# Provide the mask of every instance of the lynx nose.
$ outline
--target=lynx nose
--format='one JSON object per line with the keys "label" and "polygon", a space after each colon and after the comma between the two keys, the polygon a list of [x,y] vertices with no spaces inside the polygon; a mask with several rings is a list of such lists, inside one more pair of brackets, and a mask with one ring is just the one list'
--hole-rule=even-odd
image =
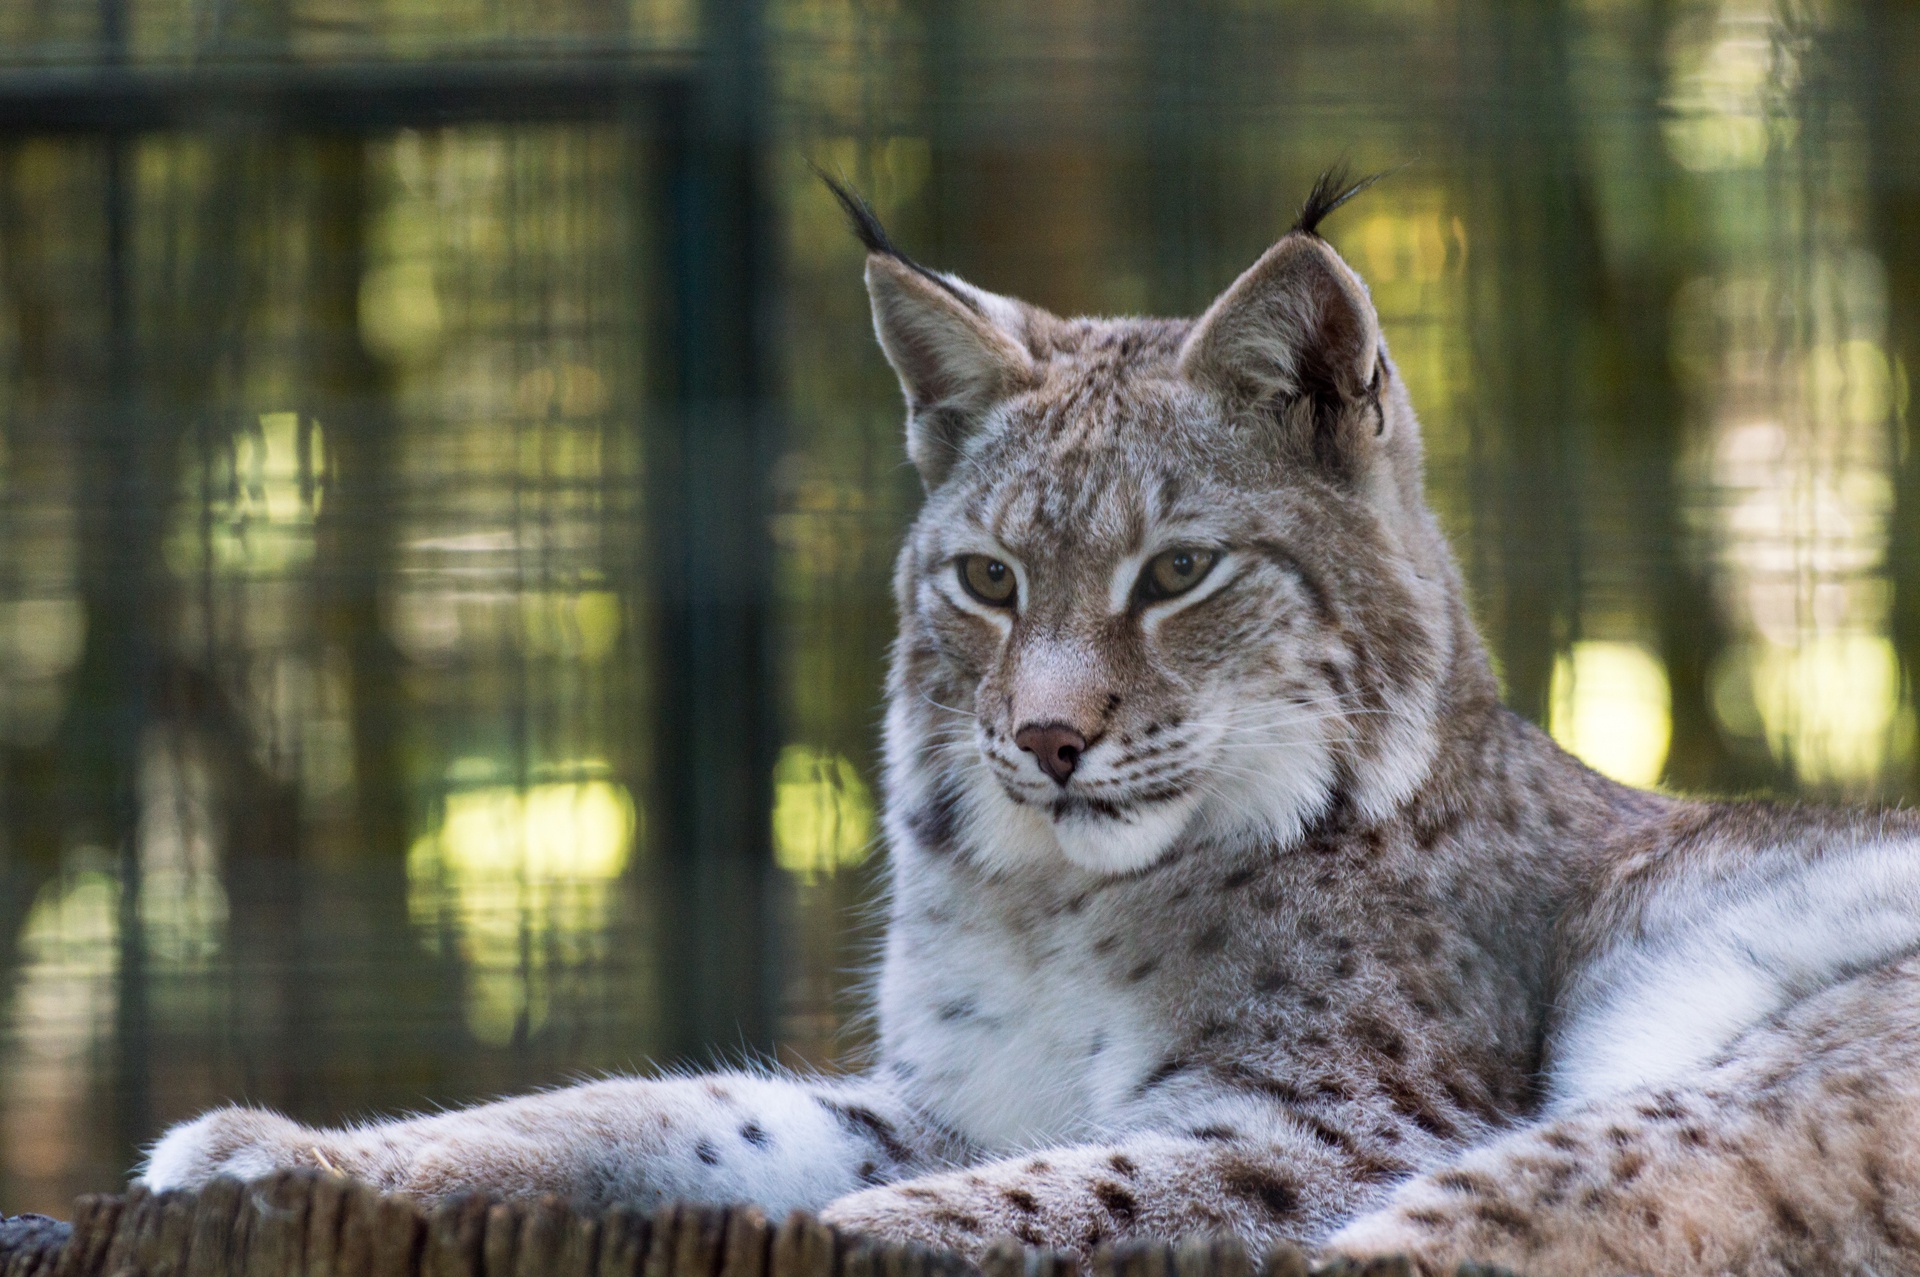
{"label": "lynx nose", "polygon": [[1023,726],[1015,735],[1015,744],[1021,749],[1034,755],[1043,771],[1061,786],[1065,786],[1075,769],[1078,759],[1088,744],[1080,732],[1064,724],[1056,722]]}

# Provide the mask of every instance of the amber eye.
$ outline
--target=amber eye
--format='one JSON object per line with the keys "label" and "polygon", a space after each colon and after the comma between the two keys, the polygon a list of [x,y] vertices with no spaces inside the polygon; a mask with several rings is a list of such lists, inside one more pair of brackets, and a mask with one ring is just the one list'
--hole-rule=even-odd
{"label": "amber eye", "polygon": [[1142,575],[1138,589],[1142,599],[1156,600],[1174,597],[1190,590],[1206,577],[1218,559],[1218,553],[1209,550],[1180,547],[1163,552],[1150,561]]}
{"label": "amber eye", "polygon": [[1009,566],[1003,562],[985,556],[973,555],[960,558],[958,566],[960,582],[969,594],[979,601],[993,606],[1004,607],[1013,606],[1017,588],[1015,576]]}

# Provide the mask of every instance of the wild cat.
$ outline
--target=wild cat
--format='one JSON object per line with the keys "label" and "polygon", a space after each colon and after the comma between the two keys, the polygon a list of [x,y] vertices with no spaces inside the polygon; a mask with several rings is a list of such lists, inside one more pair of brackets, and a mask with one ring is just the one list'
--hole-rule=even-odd
{"label": "wild cat", "polygon": [[915,264],[851,195],[877,333],[907,398],[907,450],[927,489],[894,574],[899,616],[885,731],[892,912],[878,979],[879,1063],[857,1078],[751,1073],[602,1081],[432,1116],[313,1130],[259,1109],[224,1108],[167,1132],[143,1172],[156,1189],[319,1164],[430,1199],[465,1190],[562,1194],[588,1206],[678,1198],[818,1209],[843,1228],[978,1252],[997,1235],[1083,1250],[1113,1239],[1218,1230],[1350,1256],[1406,1251],[1429,1273],[1470,1256],[1534,1273],[1920,1272],[1920,817],[1689,802],[1604,780],[1502,705],[1451,555],[1423,498],[1420,430],[1363,283],[1317,231],[1355,188],[1323,178],[1294,227],[1196,319],[1065,319]]}

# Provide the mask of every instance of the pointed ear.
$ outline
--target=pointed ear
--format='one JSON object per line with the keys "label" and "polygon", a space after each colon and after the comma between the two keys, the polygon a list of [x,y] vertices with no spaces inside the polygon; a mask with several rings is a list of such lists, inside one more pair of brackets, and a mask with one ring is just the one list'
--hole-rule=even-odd
{"label": "pointed ear", "polygon": [[871,252],[865,274],[878,341],[900,381],[908,409],[908,454],[930,490],[944,479],[966,441],[996,402],[1033,383],[1038,370],[1021,335],[1025,328],[1025,305],[931,272],[886,252]]}
{"label": "pointed ear", "polygon": [[[1185,378],[1237,399],[1309,402],[1317,431],[1377,396],[1381,338],[1377,317],[1363,283],[1325,241],[1310,233],[1294,231],[1274,245],[1212,304],[1183,343],[1178,364]],[[1384,429],[1384,414],[1368,414],[1368,426]],[[1315,451],[1340,440],[1315,439]]]}

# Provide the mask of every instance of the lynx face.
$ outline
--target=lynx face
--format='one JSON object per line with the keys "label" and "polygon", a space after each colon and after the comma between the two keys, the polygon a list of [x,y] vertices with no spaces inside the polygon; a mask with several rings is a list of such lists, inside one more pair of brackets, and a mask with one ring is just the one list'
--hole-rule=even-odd
{"label": "lynx face", "polygon": [[1060,855],[1088,870],[1119,875],[1149,866],[1183,840],[1252,835],[1286,845],[1338,804],[1379,816],[1410,794],[1430,761],[1435,694],[1447,662],[1450,563],[1419,498],[1418,429],[1385,354],[1365,288],[1321,239],[1298,232],[1281,241],[1198,321],[1067,320],[916,267],[881,243],[867,264],[877,329],[909,400],[909,450],[930,492],[897,566],[896,588],[902,621],[888,725],[896,835],[956,847],[997,869]]}

